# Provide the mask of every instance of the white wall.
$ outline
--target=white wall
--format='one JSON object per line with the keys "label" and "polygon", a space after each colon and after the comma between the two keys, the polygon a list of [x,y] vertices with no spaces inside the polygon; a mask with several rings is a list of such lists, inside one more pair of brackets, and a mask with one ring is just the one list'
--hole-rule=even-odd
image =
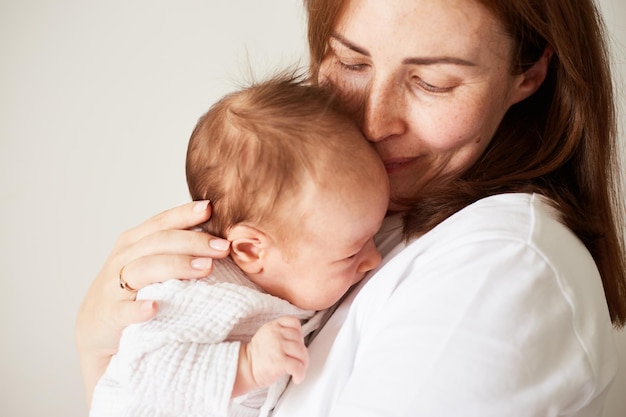
{"label": "white wall", "polygon": [[[84,416],[86,412],[73,338],[74,315],[86,289],[121,231],[157,212],[187,200],[183,161],[188,137],[197,117],[214,101],[242,79],[247,64],[264,70],[306,59],[301,0],[231,0],[227,1],[185,0],[174,2],[162,0],[0,0],[0,233],[0,387],[0,416]],[[623,0],[603,0],[618,49],[617,69],[623,76],[626,71],[626,12]],[[626,409],[626,370],[621,371],[622,396],[614,391],[606,416],[617,417]],[[626,336],[619,339],[623,354],[626,350]]]}

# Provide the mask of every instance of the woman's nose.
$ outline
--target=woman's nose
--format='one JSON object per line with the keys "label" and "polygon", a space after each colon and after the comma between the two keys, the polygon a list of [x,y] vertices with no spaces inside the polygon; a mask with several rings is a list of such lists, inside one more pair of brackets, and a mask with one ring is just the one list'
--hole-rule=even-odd
{"label": "woman's nose", "polygon": [[377,267],[380,263],[382,258],[374,243],[373,239],[371,239],[364,248],[363,251],[363,256],[358,268],[358,272],[364,273],[369,271]]}
{"label": "woman's nose", "polygon": [[362,124],[362,130],[367,139],[373,142],[378,142],[404,133],[406,126],[404,118],[405,105],[402,96],[402,89],[400,83],[392,79],[384,80],[372,80],[365,97]]}

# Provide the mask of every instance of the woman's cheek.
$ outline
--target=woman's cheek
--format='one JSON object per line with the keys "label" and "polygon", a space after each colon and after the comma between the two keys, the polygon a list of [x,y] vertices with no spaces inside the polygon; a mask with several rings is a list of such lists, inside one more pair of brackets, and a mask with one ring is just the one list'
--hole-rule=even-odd
{"label": "woman's cheek", "polygon": [[[464,108],[460,109],[455,112],[452,106],[445,117],[439,118],[439,122],[435,125],[431,126],[433,138],[439,137],[439,140],[435,140],[430,144],[434,147],[442,151],[453,151],[465,148],[471,150],[476,148],[480,151],[481,146],[476,146],[485,141],[483,129],[484,123],[484,118],[479,114],[470,110],[472,106],[464,106]],[[445,111],[439,114],[445,114]]]}

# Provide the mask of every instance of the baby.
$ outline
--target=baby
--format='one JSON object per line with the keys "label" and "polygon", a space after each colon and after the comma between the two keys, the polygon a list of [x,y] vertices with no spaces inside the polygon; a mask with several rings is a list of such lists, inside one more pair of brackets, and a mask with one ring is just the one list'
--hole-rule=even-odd
{"label": "baby", "polygon": [[90,416],[265,416],[270,413],[291,376],[296,384],[304,378],[308,362],[305,338],[320,325],[323,311],[336,303],[365,274],[379,265],[381,259],[373,241],[387,210],[389,195],[388,179],[382,161],[354,124],[325,89],[282,75],[223,97],[200,119],[191,136],[187,156],[187,180],[193,200],[211,200],[213,215],[202,229],[231,241],[231,257],[215,261],[213,274],[200,280],[172,280],[141,289],[136,298],[158,300],[161,310],[152,321],[127,327],[121,339],[120,347],[95,390]]}

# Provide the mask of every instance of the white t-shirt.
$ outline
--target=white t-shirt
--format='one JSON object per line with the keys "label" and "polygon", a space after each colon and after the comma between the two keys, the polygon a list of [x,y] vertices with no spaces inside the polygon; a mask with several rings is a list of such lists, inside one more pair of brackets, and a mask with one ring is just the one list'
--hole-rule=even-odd
{"label": "white t-shirt", "polygon": [[[457,213],[420,238],[408,243],[399,243],[387,254],[378,270],[346,298],[310,345],[310,365],[304,382],[299,385],[290,384],[274,413],[275,417],[391,416],[396,417],[501,416],[599,416],[607,392],[618,366],[612,328],[599,274],[592,258],[578,238],[558,220],[558,214],[540,195],[506,194],[483,199]],[[385,242],[399,241],[397,226]]]}

